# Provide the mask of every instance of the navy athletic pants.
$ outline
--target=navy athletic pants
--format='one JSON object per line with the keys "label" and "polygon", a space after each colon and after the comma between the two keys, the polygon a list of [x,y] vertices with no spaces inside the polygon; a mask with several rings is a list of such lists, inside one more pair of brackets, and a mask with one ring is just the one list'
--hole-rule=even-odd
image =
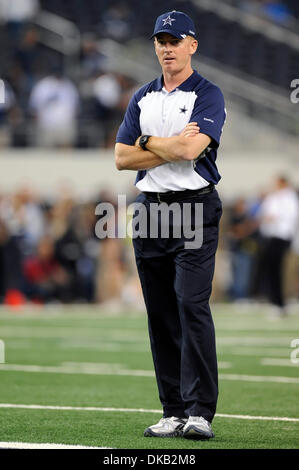
{"label": "navy athletic pants", "polygon": [[[218,228],[222,210],[222,206],[217,191],[201,194],[177,201],[182,208],[184,203],[190,203],[192,215],[195,203],[203,203],[203,245],[199,248],[186,250],[184,246],[185,238],[159,237],[154,239],[149,237],[149,226],[147,238],[136,237],[133,241],[137,267],[141,283],[148,316],[149,333],[152,353],[160,399],[163,406],[163,417],[177,417],[202,416],[211,422],[215,414],[218,394],[218,377],[214,325],[209,305],[218,239]],[[143,203],[146,207],[149,219],[150,205],[153,201],[141,192],[136,202]]]}

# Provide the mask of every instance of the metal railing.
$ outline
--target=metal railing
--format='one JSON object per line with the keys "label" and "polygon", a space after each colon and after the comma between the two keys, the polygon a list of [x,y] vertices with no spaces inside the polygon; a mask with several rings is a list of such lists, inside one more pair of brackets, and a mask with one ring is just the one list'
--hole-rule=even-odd
{"label": "metal railing", "polygon": [[79,65],[81,41],[81,35],[79,30],[74,23],[53,13],[42,10],[35,16],[32,22],[41,30],[40,41],[41,43],[50,48],[55,50],[63,55],[67,73],[74,76],[77,76]]}
{"label": "metal railing", "polygon": [[258,33],[274,41],[283,43],[296,50],[299,51],[299,35],[289,30],[253,14],[242,10],[224,2],[219,0],[191,0],[194,5],[199,8],[213,13],[221,17],[226,20],[238,22],[242,26],[248,30]]}

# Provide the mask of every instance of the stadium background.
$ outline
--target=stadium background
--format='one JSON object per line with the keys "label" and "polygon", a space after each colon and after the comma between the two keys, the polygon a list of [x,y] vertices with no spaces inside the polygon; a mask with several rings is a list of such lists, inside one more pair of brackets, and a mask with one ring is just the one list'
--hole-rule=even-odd
{"label": "stadium background", "polygon": [[[245,332],[261,325],[261,339],[273,330],[266,321],[267,301],[255,285],[259,244],[258,229],[244,237],[237,248],[244,257],[237,273],[231,267],[236,248],[233,223],[240,211],[248,223],[255,222],[260,202],[278,174],[286,175],[295,187],[299,188],[298,156],[299,106],[291,101],[291,82],[299,77],[299,10],[297,1],[239,0],[156,1],[147,2],[107,0],[72,1],[44,0],[0,0],[0,38],[1,42],[0,75],[5,87],[4,100],[0,107],[1,180],[0,185],[0,296],[4,329],[0,333],[8,345],[4,332],[12,326],[17,327],[11,314],[21,312],[30,316],[32,312],[59,311],[56,328],[67,314],[70,321],[82,306],[83,318],[91,322],[89,306],[97,315],[120,314],[118,326],[123,324],[122,312],[145,312],[134,263],[130,239],[97,239],[94,230],[97,219],[95,208],[99,202],[108,201],[117,206],[117,194],[126,194],[129,204],[135,199],[134,173],[116,171],[113,158],[114,138],[131,95],[138,86],[154,78],[160,72],[149,36],[156,16],[165,11],[175,9],[187,12],[194,18],[199,34],[199,51],[194,59],[194,68],[223,89],[228,112],[218,164],[222,178],[218,188],[224,206],[212,301],[226,304],[223,319],[227,313],[228,326],[238,322]],[[299,258],[299,236],[294,240],[285,265],[285,290],[291,309],[290,330],[298,332]],[[34,363],[34,340],[32,340],[32,359],[23,356],[25,363]],[[18,393],[13,393],[6,401],[18,403]],[[240,311],[247,312],[250,317],[235,319]],[[275,334],[287,327],[277,326]],[[235,287],[243,272],[242,283]],[[6,350],[14,357],[14,348]],[[19,439],[17,433],[13,434],[11,440]],[[87,360],[98,361],[94,355]],[[34,322],[27,325],[34,329]]]}

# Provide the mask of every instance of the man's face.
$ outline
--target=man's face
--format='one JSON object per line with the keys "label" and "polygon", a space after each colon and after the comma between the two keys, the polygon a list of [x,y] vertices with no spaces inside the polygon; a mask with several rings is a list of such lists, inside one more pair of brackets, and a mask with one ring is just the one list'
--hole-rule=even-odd
{"label": "man's face", "polygon": [[198,45],[197,41],[189,36],[183,39],[179,39],[167,33],[159,33],[155,38],[155,50],[163,72],[174,73],[179,73],[191,64],[191,57],[196,51]]}

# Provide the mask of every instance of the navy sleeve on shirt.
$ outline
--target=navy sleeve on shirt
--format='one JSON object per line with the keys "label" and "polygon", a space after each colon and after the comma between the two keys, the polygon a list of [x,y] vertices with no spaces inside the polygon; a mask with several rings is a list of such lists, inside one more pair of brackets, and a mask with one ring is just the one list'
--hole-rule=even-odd
{"label": "navy sleeve on shirt", "polygon": [[193,111],[189,122],[197,122],[201,133],[208,135],[213,140],[209,146],[213,148],[218,148],[226,115],[224,100],[221,90],[216,86],[211,86],[206,90],[199,94],[195,102]]}
{"label": "navy sleeve on shirt", "polygon": [[141,134],[139,119],[140,113],[140,108],[137,101],[137,94],[135,93],[131,99],[128,106],[122,123],[119,128],[116,138],[116,142],[125,144],[130,145],[134,145],[136,140]]}

